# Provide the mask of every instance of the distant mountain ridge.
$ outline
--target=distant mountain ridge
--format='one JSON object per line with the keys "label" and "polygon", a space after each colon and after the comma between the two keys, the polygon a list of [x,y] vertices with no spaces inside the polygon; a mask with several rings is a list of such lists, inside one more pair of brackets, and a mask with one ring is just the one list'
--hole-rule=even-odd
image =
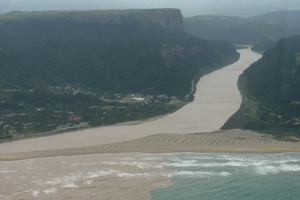
{"label": "distant mountain ridge", "polygon": [[189,33],[203,39],[217,40],[221,40],[230,42],[234,44],[252,44],[259,41],[265,40],[265,36],[257,30],[252,29],[251,25],[248,21],[244,19],[239,17],[221,16],[194,16],[196,17],[186,18],[185,21],[185,30]]}
{"label": "distant mountain ridge", "polygon": [[185,19],[185,30],[190,33],[200,38],[215,40],[222,40],[230,42],[234,44],[246,44],[257,45],[253,48],[258,51],[262,51],[273,46],[280,38],[288,37],[296,34],[300,34],[300,25],[298,21],[300,18],[300,10],[289,10],[285,11],[277,11],[254,17],[246,18],[219,16],[198,16]]}

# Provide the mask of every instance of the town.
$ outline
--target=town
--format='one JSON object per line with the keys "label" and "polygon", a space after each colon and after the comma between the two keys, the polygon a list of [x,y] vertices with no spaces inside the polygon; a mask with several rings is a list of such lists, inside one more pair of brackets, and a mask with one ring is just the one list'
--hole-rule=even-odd
{"label": "town", "polygon": [[163,95],[155,95],[135,94],[131,93],[125,94],[89,91],[69,86],[61,87],[50,87],[46,89],[4,89],[0,90],[0,125],[1,139],[7,139],[29,137],[35,135],[46,134],[50,134],[82,128],[86,128],[90,127],[108,125],[121,122],[144,119],[173,112],[187,103],[176,98]]}

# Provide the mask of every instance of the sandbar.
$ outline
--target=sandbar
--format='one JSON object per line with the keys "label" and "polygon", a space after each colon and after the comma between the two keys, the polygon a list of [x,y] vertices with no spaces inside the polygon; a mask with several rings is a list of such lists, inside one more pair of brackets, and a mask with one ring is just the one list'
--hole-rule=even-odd
{"label": "sandbar", "polygon": [[203,133],[189,134],[158,134],[136,139],[115,143],[101,145],[59,149],[28,152],[4,153],[0,153],[0,161],[7,161],[37,158],[61,156],[68,156],[107,153],[129,153],[133,152],[152,153],[164,153],[187,152],[216,153],[272,153],[295,152],[300,152],[300,141],[296,137],[294,142],[286,141],[282,141],[275,139],[270,135],[243,130],[234,129],[232,130],[228,130]]}

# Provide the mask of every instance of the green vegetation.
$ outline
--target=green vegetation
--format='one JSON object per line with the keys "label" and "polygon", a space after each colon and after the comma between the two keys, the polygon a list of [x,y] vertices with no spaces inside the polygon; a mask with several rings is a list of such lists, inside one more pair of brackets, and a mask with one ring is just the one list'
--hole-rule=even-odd
{"label": "green vegetation", "polygon": [[[191,90],[191,86],[200,70],[209,71],[220,67],[220,63],[232,61],[237,55],[233,46],[225,42],[215,42],[199,39],[182,31],[183,27],[183,17],[178,9],[157,9],[155,10],[122,10],[100,11],[61,11],[39,12],[14,12],[0,16],[0,90],[1,112],[0,138],[7,138],[44,132],[62,130],[74,127],[80,127],[104,125],[119,122],[140,119],[168,113],[174,111],[183,104]],[[121,99],[134,94],[139,94],[134,96],[153,99],[141,102],[127,103]]]}
{"label": "green vegetation", "polygon": [[260,52],[262,52],[273,47],[276,42],[281,38],[287,37],[296,34],[300,34],[300,25],[298,21],[300,17],[300,10],[295,10],[293,11],[280,11],[268,13],[260,16],[248,18],[231,17],[221,16],[198,16],[185,19],[185,30],[190,33],[200,38],[207,39],[228,41],[234,44],[247,44],[254,45],[253,50]]}
{"label": "green vegetation", "polygon": [[[166,94],[170,96],[184,97],[190,88],[190,82],[201,67],[207,66],[228,56],[235,55],[235,49],[227,43],[205,41],[196,38],[178,30],[170,30],[160,26],[160,22],[134,20],[137,18],[119,16],[119,21],[109,20],[104,16],[104,23],[101,17],[96,18],[100,21],[89,21],[86,12],[75,12],[77,21],[69,20],[73,16],[73,12],[67,12],[56,16],[56,18],[42,17],[29,13],[27,18],[22,15],[22,20],[6,20],[6,17],[0,17],[0,34],[1,84],[5,88],[24,88],[47,87],[55,85],[59,86],[68,84],[101,91],[110,91],[119,93]],[[177,15],[172,16],[179,22],[181,18]]]}
{"label": "green vegetation", "polygon": [[105,125],[134,120],[139,120],[148,118],[173,112],[185,105],[187,103],[179,101],[176,97],[171,98],[164,95],[156,96],[144,96],[133,94],[129,95],[113,94],[106,93],[101,95],[92,92],[88,92],[69,87],[53,87],[55,88],[41,89],[36,90],[32,89],[26,90],[16,89],[10,90],[6,89],[1,91],[0,113],[1,117],[0,123],[1,127],[0,132],[0,139],[5,139],[25,137],[43,133],[52,133],[70,130],[78,128],[82,128]]}
{"label": "green vegetation", "polygon": [[296,35],[279,41],[273,49],[266,51],[261,59],[249,67],[239,78],[239,88],[243,97],[243,102],[239,111],[224,125],[223,129],[232,128],[242,128],[269,133],[278,136],[276,137],[295,136],[300,137],[300,60],[299,56],[300,48],[300,35]]}

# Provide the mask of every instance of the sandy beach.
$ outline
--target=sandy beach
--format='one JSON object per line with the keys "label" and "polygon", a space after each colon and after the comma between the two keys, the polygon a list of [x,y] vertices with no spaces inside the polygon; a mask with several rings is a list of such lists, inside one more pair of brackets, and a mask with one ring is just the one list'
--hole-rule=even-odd
{"label": "sandy beach", "polygon": [[6,153],[0,154],[0,161],[7,161],[28,159],[35,158],[82,155],[92,154],[123,153],[139,152],[144,153],[163,153],[186,152],[218,153],[269,153],[292,152],[300,152],[300,141],[289,142],[287,141],[280,141],[275,139],[269,135],[236,129],[236,130],[219,131],[203,133],[191,134],[161,134],[153,135],[137,139],[116,143],[93,146],[80,147],[74,148],[69,148],[50,150],[28,152]]}
{"label": "sandy beach", "polygon": [[118,124],[113,126],[101,127],[60,134],[5,143],[0,144],[0,199],[87,199],[151,199],[150,192],[154,189],[169,186],[172,170],[168,167],[161,164],[160,153],[192,152],[211,153],[263,153],[300,152],[300,141],[290,142],[276,140],[269,135],[240,130],[231,130],[221,131],[220,128],[232,114],[238,110],[241,102],[241,97],[237,88],[237,80],[239,75],[252,63],[259,59],[259,55],[247,49],[242,49],[239,61],[227,67],[202,77],[198,83],[194,101],[172,114],[141,123]]}
{"label": "sandy beach", "polygon": [[[0,154],[0,199],[22,199],[26,200],[37,199],[80,199],[85,200],[90,199],[105,200],[109,199],[118,200],[151,200],[151,191],[160,188],[171,186],[170,178],[177,175],[173,170],[166,162],[163,157],[167,156],[172,161],[172,154],[163,154],[167,153],[190,152],[197,152],[206,153],[210,152],[219,153],[259,153],[300,152],[300,142],[287,142],[275,140],[268,135],[239,130],[230,130],[228,131],[219,131],[211,133],[187,134],[161,134],[149,136],[142,138],[118,143],[95,146],[84,147],[43,151],[5,154]],[[183,160],[180,165],[186,166],[186,164]]]}

